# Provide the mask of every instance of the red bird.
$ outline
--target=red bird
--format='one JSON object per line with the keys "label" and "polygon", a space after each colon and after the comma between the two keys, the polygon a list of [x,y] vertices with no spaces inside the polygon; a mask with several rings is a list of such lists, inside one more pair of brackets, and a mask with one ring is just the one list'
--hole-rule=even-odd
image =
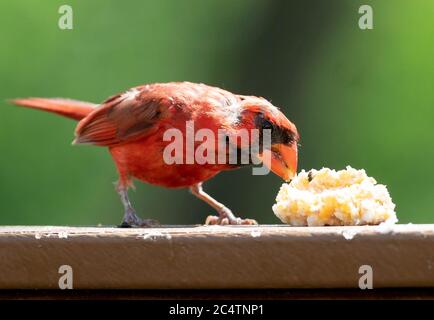
{"label": "red bird", "polygon": [[[86,102],[64,99],[36,98],[16,99],[11,102],[18,105],[59,114],[79,121],[75,131],[74,144],[89,144],[108,147],[118,170],[119,178],[117,189],[125,210],[121,226],[151,226],[159,223],[154,220],[138,218],[128,198],[128,189],[132,184],[132,178],[169,188],[189,188],[192,194],[206,202],[218,211],[218,217],[208,217],[207,223],[216,224],[256,224],[255,220],[238,218],[225,206],[203,191],[201,184],[222,171],[237,168],[239,164],[167,164],[163,157],[163,151],[170,142],[162,137],[168,129],[175,128],[186,134],[186,121],[193,121],[195,130],[209,129],[216,133],[221,128],[229,137],[244,129],[271,130],[271,148],[260,150],[255,156],[262,160],[267,151],[271,159],[263,163],[285,180],[292,178],[297,169],[297,145],[299,137],[296,127],[274,106],[263,98],[233,94],[216,87],[186,82],[174,82],[142,85],[111,97],[99,105]],[[232,145],[239,150],[246,146]]]}

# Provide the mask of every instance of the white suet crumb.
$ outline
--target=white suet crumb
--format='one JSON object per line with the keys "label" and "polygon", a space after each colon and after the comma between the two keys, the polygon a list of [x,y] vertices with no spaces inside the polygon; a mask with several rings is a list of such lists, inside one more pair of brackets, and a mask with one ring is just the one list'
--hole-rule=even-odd
{"label": "white suet crumb", "polygon": [[165,234],[159,231],[150,231],[144,234],[143,235],[143,239],[148,240],[148,239],[154,241],[158,239],[156,238],[167,238],[165,239],[170,240],[172,239],[172,235],[168,233]]}
{"label": "white suet crumb", "polygon": [[343,237],[347,240],[351,240],[353,239],[356,234],[357,236],[357,230],[351,229],[347,229],[342,232]]}
{"label": "white suet crumb", "polygon": [[64,231],[60,231],[58,234],[58,238],[65,239],[69,238],[68,237],[68,233]]}
{"label": "white suet crumb", "polygon": [[262,236],[261,235],[261,231],[257,230],[252,230],[251,232],[251,236],[255,238],[258,237]]}

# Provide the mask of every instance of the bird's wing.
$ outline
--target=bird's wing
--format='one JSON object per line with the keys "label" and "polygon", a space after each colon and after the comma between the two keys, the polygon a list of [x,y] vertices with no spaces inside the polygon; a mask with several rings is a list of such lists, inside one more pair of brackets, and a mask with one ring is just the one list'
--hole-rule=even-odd
{"label": "bird's wing", "polygon": [[159,120],[164,112],[170,106],[171,101],[160,96],[145,93],[138,88],[134,88],[124,93],[112,97],[107,100],[97,109],[91,113],[78,124],[75,132],[76,138],[73,144],[92,144],[102,146],[111,146],[138,139],[149,134],[157,120]]}

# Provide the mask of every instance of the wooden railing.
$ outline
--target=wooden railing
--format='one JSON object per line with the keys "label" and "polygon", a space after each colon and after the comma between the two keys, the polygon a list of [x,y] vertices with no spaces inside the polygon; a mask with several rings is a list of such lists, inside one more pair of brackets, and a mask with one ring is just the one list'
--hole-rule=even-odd
{"label": "wooden railing", "polygon": [[145,229],[126,229],[103,227],[0,227],[0,289],[69,289],[246,289],[263,290],[292,289],[352,289],[365,293],[371,288],[434,288],[434,225],[413,225],[346,227],[292,227],[280,225],[266,226],[179,226]]}

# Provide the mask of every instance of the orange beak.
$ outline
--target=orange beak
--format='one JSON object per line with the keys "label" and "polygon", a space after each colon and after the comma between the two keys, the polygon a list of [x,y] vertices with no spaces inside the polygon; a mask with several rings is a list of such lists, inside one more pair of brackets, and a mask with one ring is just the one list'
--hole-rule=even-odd
{"label": "orange beak", "polygon": [[272,172],[279,176],[286,181],[287,181],[293,178],[297,171],[297,164],[298,154],[297,143],[294,143],[290,145],[278,144],[272,145],[271,150],[264,150],[262,154],[258,157],[263,161],[264,165],[268,167]]}

